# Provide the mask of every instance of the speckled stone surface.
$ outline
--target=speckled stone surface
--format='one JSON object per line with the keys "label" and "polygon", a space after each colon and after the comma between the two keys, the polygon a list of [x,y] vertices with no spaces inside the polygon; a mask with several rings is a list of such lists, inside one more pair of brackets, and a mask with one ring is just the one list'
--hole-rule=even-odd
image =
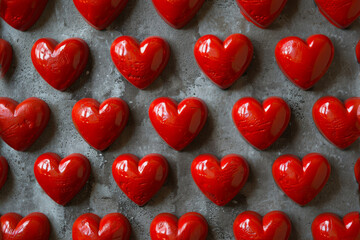
{"label": "speckled stone surface", "polygon": [[[340,150],[326,141],[316,128],[311,116],[311,109],[317,99],[325,95],[333,95],[343,100],[360,94],[359,66],[356,62],[354,48],[360,37],[360,20],[356,21],[348,30],[341,30],[334,27],[319,13],[311,0],[290,0],[280,17],[269,29],[261,30],[245,20],[234,0],[207,0],[195,18],[182,30],[172,29],[158,16],[150,0],[131,0],[119,18],[106,30],[98,31],[89,26],[78,13],[71,0],[51,0],[39,21],[27,33],[12,29],[4,21],[0,21],[1,37],[12,44],[14,52],[14,61],[6,78],[0,81],[0,95],[22,101],[26,98],[35,96],[45,100],[52,110],[50,123],[38,141],[27,152],[16,152],[0,141],[0,153],[7,158],[11,169],[8,181],[0,193],[0,214],[15,212],[25,215],[34,211],[44,212],[49,218],[52,226],[51,239],[71,239],[72,224],[79,215],[90,212],[103,216],[108,213],[119,212],[128,217],[132,226],[132,239],[149,239],[149,225],[156,215],[163,212],[171,212],[179,216],[190,211],[197,211],[205,216],[210,226],[209,239],[218,240],[233,239],[232,224],[238,214],[246,210],[254,210],[263,215],[272,210],[281,210],[288,214],[293,224],[292,240],[311,240],[311,223],[318,214],[329,211],[342,215],[359,209],[359,194],[353,171],[355,160],[360,157],[359,140],[347,150]],[[309,91],[300,90],[284,77],[274,60],[274,49],[277,42],[284,37],[294,35],[304,38],[319,32],[330,37],[335,47],[335,58],[327,74]],[[202,74],[193,57],[193,46],[199,37],[206,34],[214,34],[223,39],[233,33],[243,33],[251,39],[255,50],[254,58],[246,74],[229,89],[225,91],[216,87]],[[251,96],[261,100],[273,95],[282,97],[288,102],[292,110],[291,124],[281,138],[267,151],[258,151],[247,144],[237,131],[231,119],[231,108],[240,97]],[[140,40],[153,35],[164,37],[171,45],[171,57],[168,65],[161,76],[145,91],[138,90],[121,77],[111,60],[109,51],[112,41],[120,35],[130,35]],[[203,99],[209,107],[209,118],[203,130],[193,143],[181,152],[177,152],[166,145],[151,126],[147,113],[151,100],[161,96],[169,96],[179,101],[186,97],[195,96]],[[70,37],[80,37],[88,42],[91,52],[91,60],[82,77],[65,92],[59,92],[50,87],[38,74],[31,63],[30,52],[33,43],[41,37],[50,37],[60,41]],[[76,101],[86,97],[96,98],[100,102],[110,97],[121,97],[129,104],[131,115],[128,124],[120,138],[106,151],[99,152],[91,148],[76,131],[71,121],[71,110]],[[190,169],[192,160],[201,153],[212,153],[219,157],[232,153],[242,154],[248,161],[251,169],[250,178],[241,192],[231,203],[224,207],[218,207],[208,200],[198,189],[192,179]],[[301,157],[311,152],[319,152],[327,157],[332,167],[330,179],[321,193],[307,206],[301,207],[294,203],[276,186],[271,173],[272,162],[281,154],[294,154]],[[63,157],[76,152],[81,153],[88,157],[92,166],[92,175],[87,185],[66,207],[58,206],[45,194],[36,181],[33,172],[33,164],[38,156],[49,151],[58,153]],[[111,175],[111,166],[115,158],[122,153],[132,153],[140,157],[150,153],[161,153],[167,158],[171,169],[168,180],[158,194],[145,207],[139,207],[130,201],[117,186]]]}

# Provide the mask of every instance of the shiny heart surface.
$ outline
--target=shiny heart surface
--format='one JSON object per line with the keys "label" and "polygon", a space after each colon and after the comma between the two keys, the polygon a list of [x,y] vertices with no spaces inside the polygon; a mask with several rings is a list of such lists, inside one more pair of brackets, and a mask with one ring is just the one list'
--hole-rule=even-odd
{"label": "shiny heart surface", "polygon": [[165,158],[158,154],[149,154],[140,160],[135,155],[129,154],[123,154],[116,158],[112,166],[112,173],[115,181],[119,187],[128,197],[130,199],[138,205],[141,206],[145,205],[160,189],[166,180],[168,173],[168,164]]}
{"label": "shiny heart surface", "polygon": [[18,30],[25,31],[35,24],[38,19],[39,19],[47,4],[48,0],[2,0],[0,3],[0,15],[9,25]]}
{"label": "shiny heart surface", "polygon": [[360,219],[359,212],[353,212],[344,216],[342,220],[336,215],[331,213],[325,213],[320,215],[316,217],[312,224],[312,233],[314,240],[360,240]]}
{"label": "shiny heart surface", "polygon": [[119,213],[111,213],[103,217],[102,219],[96,215],[91,213],[86,213],[77,218],[73,225],[72,232],[72,239],[75,240],[130,240],[131,228],[130,223],[126,217]]}
{"label": "shiny heart surface", "polygon": [[157,132],[167,144],[176,150],[179,151],[185,148],[188,144],[192,142],[199,133],[205,124],[207,118],[208,112],[206,105],[202,100],[194,97],[187,98],[178,104],[173,99],[162,97],[154,100],[151,104],[149,110],[149,114],[150,120],[154,128]]}
{"label": "shiny heart surface", "polygon": [[356,179],[359,185],[359,189],[360,187],[360,158],[359,158],[356,163],[354,169]]}
{"label": "shiny heart surface", "polygon": [[19,103],[9,98],[0,98],[0,135],[4,142],[6,142],[9,146],[18,151],[23,151],[30,147],[38,138],[46,127],[50,117],[50,110],[47,104],[42,99],[34,98],[29,98],[19,104]]}
{"label": "shiny heart surface", "polygon": [[359,41],[356,46],[355,50],[356,56],[358,63],[360,63],[360,41]]}
{"label": "shiny heart surface", "polygon": [[44,80],[54,88],[61,91],[65,90],[73,84],[79,77],[84,70],[88,61],[89,55],[89,49],[87,43],[81,39],[77,38],[70,38],[58,44],[56,40],[49,38],[43,38],[36,41],[31,50],[31,58],[35,68]]}
{"label": "shiny heart surface", "polygon": [[50,224],[48,219],[45,215],[41,213],[36,212],[28,215],[24,218],[18,214],[14,213],[8,213],[0,217],[1,230],[0,239],[2,233],[2,240],[48,240],[50,237]]}
{"label": "shiny heart surface", "polygon": [[329,178],[331,170],[330,165],[325,157],[317,153],[310,153],[303,158],[302,161],[294,155],[282,155],[273,163],[272,171],[274,179],[278,186],[284,191],[287,196],[300,205],[305,205],[318,195],[318,193],[322,190]]}
{"label": "shiny heart surface", "polygon": [[6,41],[2,39],[0,39],[0,73],[1,77],[4,77],[5,73],[6,74],[10,67],[12,61],[12,57],[13,53],[11,45]]}
{"label": "shiny heart surface", "polygon": [[201,69],[209,79],[219,87],[223,89],[229,88],[234,82],[242,76],[252,60],[253,52],[253,46],[250,40],[245,35],[239,34],[232,34],[223,42],[217,37],[213,35],[206,35],[200,38],[195,45],[194,50],[195,59]]}
{"label": "shiny heart surface", "polygon": [[292,229],[290,220],[287,215],[282,212],[278,211],[274,211],[267,214],[263,217],[257,213],[252,211],[247,211],[238,215],[234,222],[233,227],[234,235],[236,240],[288,240]]}
{"label": "shiny heart surface", "polygon": [[96,149],[101,151],[107,149],[120,135],[128,122],[129,114],[129,108],[125,101],[119,98],[110,98],[106,100],[101,104],[95,100],[88,97],[77,102],[74,106],[72,112],[72,118],[74,125],[77,130],[87,143]]}
{"label": "shiny heart surface", "polygon": [[179,29],[183,27],[194,17],[201,7],[206,0],[152,0],[154,6],[157,12],[167,24],[174,28]]}
{"label": "shiny heart surface", "polygon": [[232,112],[233,121],[239,131],[246,140],[248,142],[256,148],[262,150],[266,149],[278,139],[285,130],[288,125],[290,120],[291,110],[285,101],[278,97],[271,97],[267,99],[261,104],[255,99],[248,96],[237,101],[234,106]]}
{"label": "shiny heart surface", "polygon": [[54,153],[45,153],[38,157],[34,165],[34,175],[39,184],[48,196],[54,200],[57,203],[61,205],[66,205],[84,186],[90,176],[91,168],[89,161],[86,157],[78,153],[72,154],[63,159],[58,155]]}
{"label": "shiny heart surface", "polygon": [[319,130],[323,135],[326,139],[339,148],[344,149],[348,147],[357,140],[360,136],[360,97],[347,99],[344,104],[338,99],[334,97],[330,96],[326,96],[321,98],[314,104],[312,112],[314,122]]}
{"label": "shiny heart surface", "polygon": [[73,0],[75,6],[80,13],[88,23],[90,25],[98,30],[102,30],[108,27],[120,14],[126,5],[129,0],[94,0],[90,1],[86,0]]}
{"label": "shiny heart surface", "polygon": [[179,219],[175,216],[169,213],[163,213],[156,216],[152,222],[150,226],[150,234],[151,240],[205,240],[207,236],[208,232],[208,225],[206,220],[200,213],[190,212],[185,214]]}
{"label": "shiny heart surface", "polygon": [[334,57],[334,47],[330,39],[324,35],[319,34],[310,36],[305,42],[301,38],[295,37],[288,37],[280,40],[275,49],[275,55],[278,65],[285,76],[297,86],[305,90],[310,88],[324,76],[331,64]]}
{"label": "shiny heart surface", "polygon": [[113,41],[110,52],[113,62],[119,71],[131,84],[140,89],[144,89],[156,80],[167,65],[170,55],[170,47],[166,41],[159,37],[150,37],[146,39],[140,44],[134,38],[127,36],[122,36]]}
{"label": "shiny heart surface", "polygon": [[346,28],[352,24],[360,15],[360,1],[356,0],[315,0],[321,14],[331,23],[335,26],[339,28]]}
{"label": "shiny heart surface", "polygon": [[9,168],[7,161],[4,157],[0,156],[0,190],[3,187],[7,179]]}
{"label": "shiny heart surface", "polygon": [[220,206],[226,205],[229,202],[237,195],[247,181],[249,174],[249,167],[246,161],[242,156],[234,154],[229,154],[222,158],[220,162],[218,161],[216,157],[210,154],[202,154],[195,158],[192,164],[191,169],[192,176],[196,184],[206,197],[216,204]]}
{"label": "shiny heart surface", "polygon": [[258,27],[262,28],[266,28],[279,16],[286,4],[288,0],[265,0],[257,1],[241,0],[237,0],[238,5],[240,8],[241,12],[246,19],[254,24]]}

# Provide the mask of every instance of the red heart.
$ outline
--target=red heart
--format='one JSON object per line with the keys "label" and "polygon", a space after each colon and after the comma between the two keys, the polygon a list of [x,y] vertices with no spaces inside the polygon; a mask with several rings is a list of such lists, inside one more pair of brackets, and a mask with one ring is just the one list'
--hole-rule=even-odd
{"label": "red heart", "polygon": [[72,230],[72,236],[73,240],[126,240],[130,239],[131,229],[130,223],[126,217],[119,213],[111,213],[105,216],[101,219],[96,215],[91,213],[87,213],[82,215],[74,222]]}
{"label": "red heart", "polygon": [[[19,214],[13,213],[8,213],[0,217],[0,222],[1,226],[2,240],[48,240],[50,237],[50,224],[48,219],[45,215],[41,213],[36,212],[30,214],[23,218]],[[1,233],[0,236],[1,239]]]}
{"label": "red heart", "polygon": [[157,132],[163,139],[166,143],[176,150],[180,151],[188,145],[199,133],[205,124],[207,118],[208,112],[206,105],[202,100],[194,97],[184,99],[183,101],[178,104],[172,99],[170,98],[161,97],[154,100],[150,105],[149,112],[150,121]]}
{"label": "red heart", "polygon": [[0,157],[0,190],[3,187],[6,181],[8,173],[9,167],[7,162],[5,158],[1,156]]}
{"label": "red heart", "polygon": [[113,178],[123,192],[134,202],[138,205],[141,206],[147,203],[160,189],[166,180],[168,173],[168,165],[166,159],[162,156],[158,154],[150,154],[146,156],[139,161],[139,158],[131,154],[124,154],[117,157],[113,163],[112,170]]}
{"label": "red heart", "polygon": [[219,162],[216,157],[210,154],[202,154],[195,158],[192,164],[191,169],[192,176],[195,182],[205,196],[209,198],[211,201],[220,206],[225,205],[233,199],[243,187],[249,175],[249,166],[244,158],[235,154],[230,154],[226,156]]}
{"label": "red heart", "polygon": [[231,34],[223,43],[220,39],[213,35],[207,35],[200,38],[195,45],[194,50],[195,58],[199,66],[206,76],[216,84],[219,88],[225,89],[231,86],[236,80],[240,78],[248,67],[252,59],[253,53],[253,46],[250,40],[245,35],[239,34]]}
{"label": "red heart", "polygon": [[265,0],[257,1],[241,0],[237,0],[238,5],[240,8],[241,12],[246,19],[254,24],[258,27],[262,28],[266,28],[279,16],[286,4],[288,0]]}
{"label": "red heart", "polygon": [[356,46],[355,53],[356,51],[356,57],[359,64],[360,62],[360,41],[359,41]]}
{"label": "red heart", "polygon": [[70,38],[58,44],[56,40],[49,38],[42,38],[35,42],[31,51],[31,57],[34,66],[43,79],[54,88],[58,90],[63,91],[69,87],[78,78],[84,70],[88,61],[89,53],[88,45],[82,39],[76,38]]}
{"label": "red heart", "polygon": [[234,106],[232,112],[233,121],[241,134],[250,144],[259,149],[263,150],[267,148],[277,140],[285,130],[290,120],[291,110],[285,101],[278,97],[271,97],[265,100],[262,105],[255,99],[250,97],[246,97],[237,101]]}
{"label": "red heart", "polygon": [[356,179],[359,184],[359,188],[360,186],[360,158],[359,158],[356,163],[354,169]]}
{"label": "red heart", "polygon": [[250,211],[246,211],[238,215],[233,225],[233,230],[236,240],[248,240],[252,239],[271,240],[288,240],[291,232],[291,224],[290,220],[287,215],[282,212],[278,211],[274,211],[267,214],[262,218],[262,216],[255,212]]}
{"label": "red heart", "polygon": [[312,233],[314,240],[360,240],[360,217],[359,212],[353,212],[344,216],[342,220],[336,215],[331,213],[325,213],[320,215],[316,217],[312,224]]}
{"label": "red heart", "polygon": [[316,3],[322,15],[335,26],[339,28],[346,28],[352,24],[360,15],[360,1],[356,0],[315,0]]}
{"label": "red heart", "polygon": [[301,205],[305,205],[315,198],[325,185],[329,178],[331,170],[330,165],[325,157],[317,153],[310,153],[304,157],[302,161],[293,155],[284,155],[278,158],[274,163],[272,169],[273,176],[275,181],[278,185],[292,200]]}
{"label": "red heart", "polygon": [[47,195],[60,205],[66,205],[83,187],[87,181],[90,175],[91,167],[87,158],[79,153],[72,154],[61,160],[60,156],[54,153],[45,153],[38,157],[34,165],[34,172],[36,179]]}
{"label": "red heart", "polygon": [[40,17],[46,6],[48,0],[2,0],[0,3],[0,12],[1,18],[3,18],[9,25],[18,30],[25,31],[35,24]]}
{"label": "red heart", "polygon": [[160,37],[150,37],[146,39],[140,44],[134,38],[127,36],[122,36],[113,41],[110,51],[113,62],[121,74],[132,84],[139,89],[143,89],[149,86],[161,73],[167,64],[170,56],[170,49],[168,43]]}
{"label": "red heart", "polygon": [[345,105],[337,98],[330,96],[320,98],[314,105],[312,112],[313,118],[316,125],[325,138],[339,148],[344,149],[348,147],[357,140],[360,136],[360,98],[351,98],[345,101]]}
{"label": "red heart", "polygon": [[1,77],[5,77],[4,76],[9,69],[12,61],[12,48],[10,44],[6,41],[2,39],[0,39],[0,71]]}
{"label": "red heart", "polygon": [[126,5],[129,0],[119,0],[115,1],[111,0],[95,0],[91,1],[81,0],[73,0],[75,6],[80,13],[89,24],[96,29],[99,30],[105,29],[107,27],[118,17]]}
{"label": "red heart", "polygon": [[0,136],[9,146],[18,151],[24,151],[32,145],[42,133],[48,123],[50,116],[50,110],[47,104],[42,99],[34,98],[29,98],[19,104],[15,101],[9,98],[0,98]]}
{"label": "red heart", "polygon": [[301,38],[295,37],[288,37],[281,40],[277,45],[275,49],[275,54],[276,60],[281,70],[289,80],[290,80],[297,86],[305,90],[310,88],[324,76],[331,64],[334,57],[334,47],[330,39],[324,35],[319,34],[311,36],[304,42]]}
{"label": "red heart", "polygon": [[201,214],[194,212],[185,213],[178,221],[177,217],[169,213],[163,213],[156,216],[152,222],[150,226],[150,236],[152,240],[176,240],[174,239],[183,240],[205,240],[207,236],[208,232],[208,225],[206,220]]}
{"label": "red heart", "polygon": [[199,10],[203,4],[205,0],[152,0],[154,6],[157,12],[167,24],[174,28],[179,29],[185,26],[196,14]]}
{"label": "red heart", "polygon": [[126,125],[129,117],[129,108],[125,101],[119,98],[110,98],[106,100],[101,104],[95,100],[88,97],[77,102],[73,107],[72,114],[73,123],[80,134],[92,147],[101,151],[109,147],[119,136]]}

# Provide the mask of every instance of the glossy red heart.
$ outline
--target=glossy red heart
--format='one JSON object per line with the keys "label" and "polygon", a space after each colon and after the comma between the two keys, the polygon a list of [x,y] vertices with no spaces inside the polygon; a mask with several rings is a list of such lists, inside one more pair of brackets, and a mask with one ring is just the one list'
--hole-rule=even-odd
{"label": "glossy red heart", "polygon": [[0,156],[0,190],[3,187],[7,179],[9,168],[7,161],[4,157]]}
{"label": "glossy red heart", "polygon": [[91,1],[83,0],[73,0],[75,6],[80,13],[88,23],[88,24],[98,30],[102,30],[108,27],[120,14],[126,5],[129,0],[95,0]]}
{"label": "glossy red heart", "polygon": [[199,133],[205,124],[207,118],[208,112],[206,105],[202,100],[194,97],[187,98],[178,104],[173,99],[162,97],[154,100],[151,104],[149,110],[149,114],[150,120],[154,128],[166,143],[174,149],[179,151],[185,148],[188,144],[192,142]]}
{"label": "glossy red heart", "polygon": [[282,212],[278,211],[274,211],[267,214],[263,217],[257,213],[252,211],[247,211],[238,215],[234,222],[233,227],[234,235],[236,240],[249,240],[253,239],[270,240],[285,240],[289,239],[290,235],[292,229],[290,220],[286,214]]}
{"label": "glossy red heart", "polygon": [[12,54],[13,54],[11,45],[6,41],[2,39],[0,39],[0,73],[1,77],[5,77],[4,76],[7,72],[9,70],[12,60]]}
{"label": "glossy red heart", "polygon": [[348,147],[357,140],[360,136],[360,98],[350,98],[346,100],[344,105],[338,98],[330,96],[320,98],[314,105],[312,112],[313,118],[316,125],[325,138],[339,148],[344,149]]}
{"label": "glossy red heart", "polygon": [[185,214],[179,219],[175,216],[169,213],[163,213],[156,216],[152,222],[150,226],[150,236],[152,240],[176,240],[174,239],[183,240],[205,240],[207,236],[208,232],[208,225],[206,220],[201,214],[194,212],[190,212]]}
{"label": "glossy red heart", "polygon": [[267,99],[261,104],[255,99],[248,96],[237,101],[234,106],[232,112],[233,120],[237,128],[244,138],[252,145],[260,150],[264,150],[274,143],[281,135],[289,124],[291,112],[290,108],[284,100],[278,97],[271,97]]}
{"label": "glossy red heart", "polygon": [[246,161],[242,156],[234,154],[229,154],[222,158],[220,162],[218,161],[216,157],[210,154],[202,154],[195,158],[192,164],[191,169],[192,177],[197,185],[206,197],[216,204],[220,206],[226,205],[229,202],[238,194],[246,182],[249,175],[249,167]]}
{"label": "glossy red heart", "polygon": [[360,217],[359,212],[353,212],[344,216],[342,220],[336,215],[331,213],[325,213],[320,215],[316,217],[312,224],[312,233],[314,240],[360,240]]}
{"label": "glossy red heart", "polygon": [[266,28],[279,16],[286,4],[288,0],[265,0],[257,1],[241,0],[237,0],[238,5],[242,13],[246,20],[250,21],[258,27],[262,28]]}
{"label": "glossy red heart", "polygon": [[167,24],[174,28],[179,29],[183,27],[194,17],[201,7],[206,0],[152,0],[154,6],[157,12]]}
{"label": "glossy red heart", "polygon": [[334,57],[334,47],[330,39],[324,35],[319,34],[310,36],[305,42],[301,38],[295,37],[288,37],[280,40],[275,49],[275,55],[278,65],[285,76],[297,86],[305,90],[310,88],[324,76],[331,64]]}
{"label": "glossy red heart", "polygon": [[72,239],[75,240],[126,240],[130,239],[131,229],[130,223],[126,217],[119,213],[111,213],[103,217],[102,219],[96,215],[91,213],[87,213],[82,215],[74,222],[72,230]]}
{"label": "glossy red heart", "polygon": [[150,37],[146,39],[140,44],[134,38],[127,36],[122,36],[113,41],[110,52],[113,62],[119,71],[131,84],[140,89],[144,89],[156,80],[164,69],[168,62],[170,55],[170,49],[168,43],[160,37]]}
{"label": "glossy red heart", "polygon": [[322,15],[330,22],[335,26],[339,28],[346,28],[352,24],[360,15],[360,1],[356,0],[315,0],[316,3]]}
{"label": "glossy red heart", "polygon": [[19,214],[13,213],[8,213],[0,217],[0,222],[1,226],[2,240],[48,240],[50,237],[50,224],[48,219],[45,215],[41,213],[36,212],[30,214],[23,218]]}
{"label": "glossy red heart", "polygon": [[54,153],[45,153],[38,157],[34,165],[34,174],[39,184],[49,197],[53,199],[57,203],[61,205],[66,205],[84,186],[90,176],[91,168],[89,161],[85,156],[77,153],[72,154],[63,159],[58,155]]}
{"label": "glossy red heart", "polygon": [[245,35],[239,34],[232,34],[223,42],[217,37],[213,35],[206,35],[200,38],[195,45],[194,50],[195,58],[199,66],[208,78],[220,88],[225,89],[231,86],[236,80],[240,78],[248,67],[252,59],[253,53],[253,46],[250,40]]}
{"label": "glossy red heart", "polygon": [[79,77],[84,70],[88,61],[89,55],[89,49],[87,43],[81,39],[77,38],[70,38],[58,44],[56,40],[49,38],[42,38],[35,42],[31,51],[31,56],[33,64],[35,68],[44,80],[54,88],[58,90],[63,91],[72,85]]}
{"label": "glossy red heart", "polygon": [[302,161],[294,155],[281,155],[274,163],[272,169],[273,176],[275,181],[278,185],[285,193],[289,197],[298,204],[305,205],[318,195],[318,193],[322,190],[329,178],[331,170],[330,165],[325,157],[317,153],[310,153],[303,158]]}
{"label": "glossy red heart", "polygon": [[356,163],[354,169],[356,179],[359,185],[360,188],[360,158],[359,158]]}
{"label": "glossy red heart", "polygon": [[359,64],[360,62],[360,41],[359,41],[356,46],[355,51],[356,53],[356,57]]}
{"label": "glossy red heart", "polygon": [[75,127],[86,142],[96,149],[101,151],[107,149],[120,135],[127,123],[129,116],[129,108],[125,101],[119,98],[110,98],[106,100],[101,104],[95,100],[88,97],[77,102],[74,106],[72,112],[72,117]]}
{"label": "glossy red heart", "polygon": [[123,154],[116,158],[112,166],[112,172],[114,180],[123,192],[134,202],[138,205],[141,206],[145,205],[160,189],[166,180],[168,173],[168,165],[166,159],[162,156],[158,154],[149,154],[140,160],[135,156],[131,154]]}
{"label": "glossy red heart", "polygon": [[50,110],[46,102],[40,99],[32,97],[27,99],[20,104],[17,102],[9,98],[0,98],[0,136],[9,146],[18,151],[24,151],[32,145],[42,133],[45,128],[46,127],[50,117]]}
{"label": "glossy red heart", "polygon": [[38,19],[39,19],[47,4],[48,0],[2,0],[0,3],[0,12],[1,18],[3,18],[9,25],[18,30],[25,31],[35,24]]}

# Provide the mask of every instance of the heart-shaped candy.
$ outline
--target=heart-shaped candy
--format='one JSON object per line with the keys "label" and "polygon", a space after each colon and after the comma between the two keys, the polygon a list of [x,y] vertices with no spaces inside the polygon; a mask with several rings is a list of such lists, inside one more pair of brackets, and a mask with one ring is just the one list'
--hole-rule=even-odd
{"label": "heart-shaped candy", "polygon": [[317,153],[310,153],[303,158],[301,162],[295,155],[284,155],[278,158],[274,163],[272,169],[273,176],[275,181],[278,185],[285,193],[289,197],[298,204],[305,205],[311,201],[322,190],[330,176],[331,168],[326,158]]}
{"label": "heart-shaped candy", "polygon": [[241,134],[250,144],[259,149],[263,150],[267,148],[277,140],[285,130],[290,120],[291,110],[285,101],[278,97],[271,97],[267,99],[261,104],[255,99],[248,96],[237,101],[234,106],[232,112],[233,121]]}
{"label": "heart-shaped candy", "polygon": [[0,73],[1,77],[3,77],[9,69],[12,61],[12,54],[13,54],[11,45],[6,41],[2,39],[0,39]]}
{"label": "heart-shaped candy", "polygon": [[266,28],[279,16],[286,4],[288,0],[265,0],[257,1],[241,0],[237,0],[238,5],[240,8],[241,12],[246,19],[254,24],[258,27],[262,28]]}
{"label": "heart-shaped candy", "polygon": [[353,212],[344,216],[342,220],[336,215],[331,213],[325,213],[320,215],[316,217],[312,224],[312,233],[314,240],[360,240],[360,217],[359,212]]}
{"label": "heart-shaped candy", "polygon": [[179,219],[175,216],[169,213],[163,213],[156,216],[152,222],[150,226],[150,236],[152,240],[173,240],[177,239],[182,240],[205,240],[207,236],[208,232],[208,225],[206,220],[200,213],[190,212],[185,214]]}
{"label": "heart-shaped candy", "polygon": [[73,0],[75,6],[80,13],[89,24],[96,29],[99,30],[105,29],[107,27],[118,17],[126,5],[129,0],[94,0],[90,1],[82,0]]}
{"label": "heart-shaped candy", "polygon": [[248,67],[252,59],[253,53],[253,46],[250,40],[245,35],[239,34],[232,34],[223,42],[217,37],[213,35],[206,35],[200,38],[195,45],[194,50],[195,58],[199,66],[206,76],[220,88],[225,89],[231,86],[236,80],[240,78]]}
{"label": "heart-shaped candy", "polygon": [[354,169],[356,179],[359,185],[360,188],[360,158],[359,158],[356,163]]}
{"label": "heart-shaped candy", "polygon": [[110,98],[106,100],[101,104],[95,100],[88,97],[77,102],[73,107],[72,114],[73,123],[80,134],[91,146],[100,151],[107,149],[120,135],[127,123],[129,116],[129,108],[125,101],[119,98]]}
{"label": "heart-shaped candy", "polygon": [[291,231],[291,224],[290,220],[287,215],[282,212],[278,211],[274,211],[267,214],[263,217],[257,213],[251,211],[247,211],[238,215],[234,222],[233,227],[234,235],[236,240],[249,240],[253,239],[270,240],[285,240],[289,239]]}
{"label": "heart-shaped candy", "polygon": [[35,24],[41,15],[45,8],[47,4],[48,0],[0,0],[0,15],[9,25],[18,30],[25,31]]}
{"label": "heart-shaped candy", "polygon": [[112,173],[115,181],[123,192],[134,202],[141,207],[148,202],[160,189],[166,180],[168,173],[168,165],[166,159],[162,156],[158,154],[149,154],[140,160],[135,156],[131,154],[123,154],[116,158],[112,166]]}
{"label": "heart-shaped candy", "polygon": [[358,63],[360,63],[360,41],[359,41],[356,46],[355,50],[356,56]]}
{"label": "heart-shaped candy", "polygon": [[278,65],[287,78],[293,82],[297,86],[305,90],[310,88],[324,76],[331,64],[334,57],[334,47],[330,39],[324,35],[319,34],[311,36],[305,41],[297,37],[288,37],[279,41],[275,49],[275,55]]}
{"label": "heart-shaped candy", "polygon": [[66,205],[83,187],[89,178],[91,169],[90,163],[86,157],[78,153],[72,154],[61,160],[60,156],[54,153],[45,153],[38,157],[34,165],[34,172],[36,179],[47,195],[60,205]]}
{"label": "heart-shaped candy", "polygon": [[360,136],[360,97],[347,99],[344,104],[337,98],[330,96],[320,98],[314,105],[312,112],[313,118],[316,125],[325,138],[339,148],[344,149],[348,147],[357,140]]}
{"label": "heart-shaped candy", "polygon": [[130,223],[126,217],[119,213],[111,213],[103,217],[102,219],[96,215],[91,213],[86,213],[77,218],[73,225],[72,232],[72,239],[75,240],[128,240],[130,239],[131,229]]}
{"label": "heart-shaped candy", "polygon": [[166,41],[159,37],[150,37],[146,39],[140,44],[134,38],[127,36],[122,36],[113,41],[110,52],[113,62],[119,71],[131,84],[140,89],[144,89],[150,85],[161,73],[167,64],[170,56],[170,47]]}
{"label": "heart-shaped candy", "polygon": [[339,28],[346,28],[352,24],[360,15],[360,1],[356,0],[315,0],[315,4],[316,3],[322,15],[330,22],[335,26]]}
{"label": "heart-shaped candy", "polygon": [[207,118],[208,112],[206,105],[202,100],[194,97],[187,98],[178,104],[173,99],[162,97],[154,100],[150,105],[149,112],[150,121],[157,132],[169,146],[179,151],[185,148],[199,133],[205,124]]}
{"label": "heart-shaped candy", "polygon": [[47,104],[43,100],[36,98],[29,98],[19,104],[19,103],[9,98],[0,98],[0,136],[9,146],[18,151],[24,151],[32,145],[42,133],[48,123],[50,116],[50,110]]}
{"label": "heart-shaped candy", "polygon": [[81,39],[77,38],[70,38],[58,44],[56,40],[49,38],[42,38],[35,42],[31,51],[31,56],[33,64],[35,68],[44,80],[54,88],[61,91],[64,91],[76,81],[84,70],[88,61],[89,55],[89,49],[87,43]]}
{"label": "heart-shaped candy", "polygon": [[205,196],[209,198],[211,201],[220,206],[225,205],[235,197],[244,185],[249,175],[249,166],[244,158],[235,154],[230,154],[226,156],[219,162],[216,157],[210,154],[202,154],[195,158],[192,164],[191,169],[192,176],[195,182]]}
{"label": "heart-shaped candy", "polygon": [[5,158],[4,157],[0,156],[0,190],[3,187],[7,179],[8,172],[9,168],[8,164]]}
{"label": "heart-shaped candy", "polygon": [[2,240],[48,240],[50,237],[50,224],[48,219],[45,215],[41,213],[36,212],[30,214],[23,218],[19,214],[13,213],[8,213],[0,217],[0,221],[1,229],[0,236],[0,240],[2,234]]}

